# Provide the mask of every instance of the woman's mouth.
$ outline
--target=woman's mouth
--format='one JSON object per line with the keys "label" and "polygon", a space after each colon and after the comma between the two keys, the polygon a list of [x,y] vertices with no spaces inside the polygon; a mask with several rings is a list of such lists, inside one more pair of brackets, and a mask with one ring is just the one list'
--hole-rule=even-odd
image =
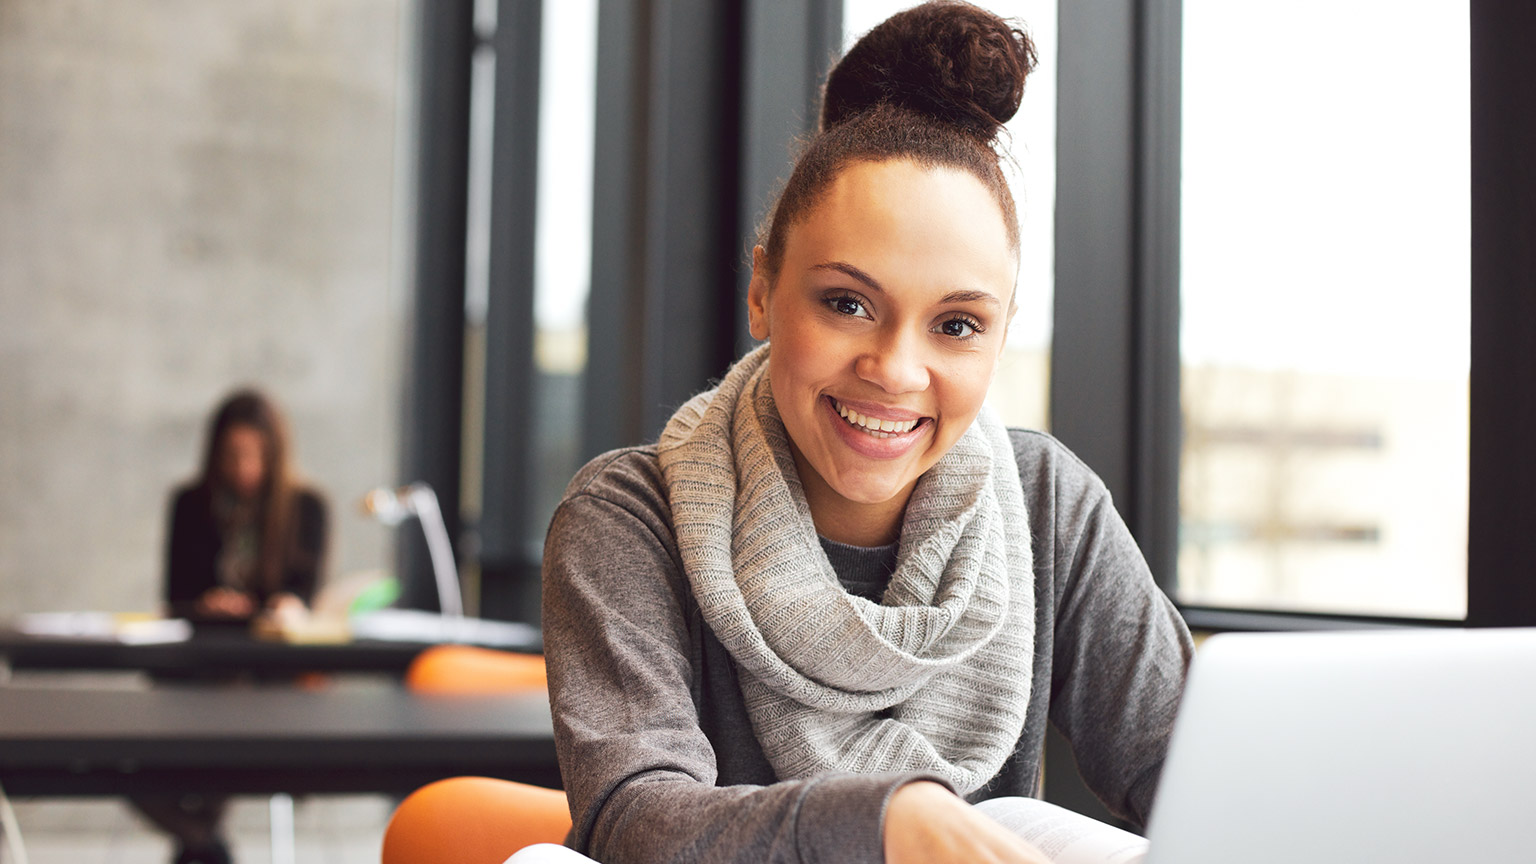
{"label": "woman's mouth", "polygon": [[833,400],[840,416],[850,425],[877,438],[890,438],[910,431],[921,421],[918,419],[902,421],[884,420],[862,414],[834,400]]}
{"label": "woman's mouth", "polygon": [[907,415],[901,418],[877,417],[826,396],[826,411],[839,432],[838,437],[858,454],[879,460],[890,460],[906,454],[926,436],[934,418],[918,417],[907,410],[889,410],[888,414]]}

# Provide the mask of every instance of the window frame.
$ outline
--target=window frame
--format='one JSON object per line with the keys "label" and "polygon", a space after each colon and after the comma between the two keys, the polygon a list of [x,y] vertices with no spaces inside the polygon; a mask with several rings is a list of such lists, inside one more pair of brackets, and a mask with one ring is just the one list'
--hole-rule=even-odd
{"label": "window frame", "polygon": [[[600,18],[599,137],[596,187],[590,368],[625,370],[588,386],[585,454],[645,439],[673,404],[715,373],[743,346],[741,298],[719,288],[743,280],[739,261],[721,262],[688,233],[648,231],[643,226],[674,223],[700,207],[718,214],[737,244],[749,233],[777,164],[788,164],[780,129],[803,131],[814,121],[815,87],[841,41],[841,4],[827,0],[754,0],[715,14],[704,38],[667,39],[670,29],[697,25],[695,8],[630,0],[602,0]],[[1103,477],[1164,590],[1176,588],[1180,424],[1178,326],[1181,0],[1107,0],[1093,4],[1060,3],[1056,281],[1050,407],[1053,431]],[[1536,70],[1520,41],[1536,34],[1536,11],[1519,4],[1472,0],[1472,328],[1467,618],[1464,622],[1181,606],[1192,627],[1216,629],[1267,629],[1375,624],[1536,625],[1536,501],[1536,410],[1526,395],[1536,391],[1535,255],[1528,239],[1536,222],[1536,182],[1521,155],[1536,148],[1536,116],[1526,84]],[[411,260],[415,289],[402,435],[402,480],[426,479],[438,490],[450,531],[458,534],[463,412],[464,299],[470,57],[476,44],[471,0],[417,5],[418,75],[413,195],[417,204]],[[538,0],[499,0],[501,27],[496,48],[517,62],[498,65],[491,274],[492,310],[487,338],[486,459],[483,478],[487,512],[474,545],[521,550],[529,460],[534,458],[509,426],[531,390],[532,314],[516,314],[531,303],[532,183],[511,181],[532,176],[537,134]],[[402,534],[402,571],[408,600],[432,607],[425,548]],[[680,109],[692,69],[734,57],[706,111]],[[705,141],[717,182],[675,184],[699,166],[665,158],[671,140]],[[521,608],[506,610],[526,618],[537,577],[537,560],[512,567]],[[667,347],[702,328],[719,336],[683,362]],[[654,145],[614,151],[628,139]]]}
{"label": "window frame", "polygon": [[[1180,429],[1179,282],[1180,73],[1182,4],[1179,0],[1121,0],[1111,3],[1060,3],[1061,60],[1058,137],[1057,287],[1050,409],[1053,431],[1104,479],[1163,590],[1176,597]],[[1178,604],[1190,627],[1201,630],[1275,630],[1410,626],[1536,626],[1536,452],[1528,445],[1536,436],[1536,301],[1536,254],[1529,239],[1536,224],[1536,178],[1521,155],[1536,147],[1536,114],[1526,82],[1536,73],[1536,62],[1519,47],[1536,33],[1536,12],[1527,6],[1475,0],[1470,4],[1472,49],[1472,328],[1467,616],[1461,620],[1300,613],[1261,608],[1235,609]]]}

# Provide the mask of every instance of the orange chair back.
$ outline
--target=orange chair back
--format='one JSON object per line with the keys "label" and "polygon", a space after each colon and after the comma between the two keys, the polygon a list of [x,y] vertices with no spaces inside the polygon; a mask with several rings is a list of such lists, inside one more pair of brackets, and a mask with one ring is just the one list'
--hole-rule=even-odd
{"label": "orange chair back", "polygon": [[413,691],[427,693],[491,694],[517,692],[547,688],[547,676],[544,658],[538,655],[522,654],[464,645],[444,644],[430,647],[417,656],[409,666],[405,676],[406,686]]}
{"label": "orange chair back", "polygon": [[519,849],[538,843],[562,843],[572,824],[565,793],[510,781],[479,777],[457,777],[431,783],[408,796],[397,809],[385,831],[381,864],[500,864]]}
{"label": "orange chair back", "polygon": [[[572,824],[564,792],[485,777],[454,777],[426,785],[406,798],[397,808],[384,834],[382,864],[500,864],[519,849],[538,843],[562,843]],[[415,692],[435,694],[492,694],[534,691],[548,688],[544,657],[455,644],[431,646],[416,657],[406,670],[405,685]]]}

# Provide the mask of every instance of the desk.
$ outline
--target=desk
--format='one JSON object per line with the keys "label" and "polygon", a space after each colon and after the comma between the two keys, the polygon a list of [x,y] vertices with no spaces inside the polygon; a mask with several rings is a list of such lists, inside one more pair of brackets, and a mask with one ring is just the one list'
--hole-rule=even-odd
{"label": "desk", "polygon": [[[242,627],[200,627],[190,640],[176,643],[133,645],[113,641],[28,635],[9,628],[0,628],[0,665],[16,669],[83,670],[127,669],[167,675],[237,673],[284,675],[308,671],[402,673],[417,654],[429,647],[428,643],[363,640],[340,644],[293,644],[252,638]],[[521,650],[539,651],[538,643],[531,643]]]}
{"label": "desk", "polygon": [[88,690],[0,687],[0,783],[13,795],[108,795],[193,789],[234,794],[408,792],[436,779],[468,774],[512,779],[556,788],[560,785],[547,698],[543,692],[493,697],[427,697],[396,688],[305,690],[286,688],[163,687],[146,690]]}

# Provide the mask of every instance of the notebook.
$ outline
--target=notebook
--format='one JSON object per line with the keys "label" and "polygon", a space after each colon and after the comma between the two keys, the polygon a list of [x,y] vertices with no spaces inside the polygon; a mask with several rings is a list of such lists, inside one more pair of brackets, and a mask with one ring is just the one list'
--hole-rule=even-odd
{"label": "notebook", "polygon": [[1536,628],[1501,630],[1433,630],[1219,635],[1205,642],[1193,666],[1149,825],[1147,864],[1337,864],[1536,860]]}

